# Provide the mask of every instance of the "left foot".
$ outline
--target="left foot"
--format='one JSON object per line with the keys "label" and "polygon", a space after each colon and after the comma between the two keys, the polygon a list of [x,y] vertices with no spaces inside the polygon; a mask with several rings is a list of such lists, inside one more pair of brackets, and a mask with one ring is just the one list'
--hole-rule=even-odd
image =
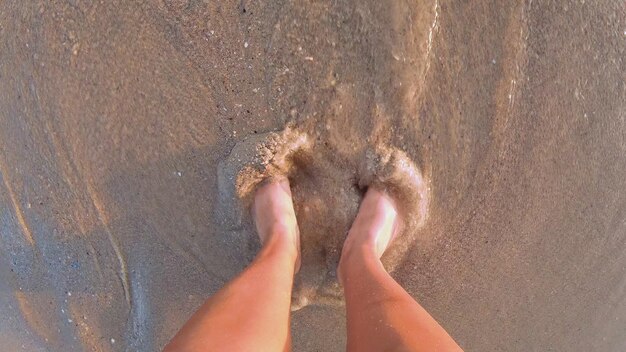
{"label": "left foot", "polygon": [[279,244],[291,252],[296,255],[296,271],[298,271],[300,266],[300,243],[299,232],[289,182],[287,178],[279,180],[272,180],[258,188],[256,192],[252,211],[255,224],[261,243],[264,247],[273,244]]}

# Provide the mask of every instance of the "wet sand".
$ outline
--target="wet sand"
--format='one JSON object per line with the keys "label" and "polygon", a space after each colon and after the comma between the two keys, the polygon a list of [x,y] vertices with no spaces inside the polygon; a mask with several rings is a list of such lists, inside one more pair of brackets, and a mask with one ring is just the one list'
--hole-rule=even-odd
{"label": "wet sand", "polygon": [[200,304],[249,263],[258,245],[248,227],[225,225],[217,174],[235,146],[253,136],[294,126],[315,138],[315,151],[291,178],[303,239],[303,267],[294,292],[294,351],[343,351],[345,316],[333,269],[343,237],[356,210],[361,193],[353,178],[364,149],[380,142],[406,152],[430,183],[429,219],[412,233],[408,249],[396,258],[393,275],[423,304],[467,351],[623,351],[626,347],[626,82],[626,6],[620,2],[454,1],[307,1],[259,2],[155,1],[118,3],[74,1],[6,2],[0,4],[0,312],[0,344],[8,351],[158,351]]}

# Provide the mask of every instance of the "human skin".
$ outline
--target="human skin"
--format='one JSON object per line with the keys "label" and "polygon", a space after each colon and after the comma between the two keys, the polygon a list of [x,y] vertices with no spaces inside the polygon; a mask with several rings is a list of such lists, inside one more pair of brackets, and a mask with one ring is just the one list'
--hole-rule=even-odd
{"label": "human skin", "polygon": [[204,351],[290,351],[289,314],[292,288],[298,254],[298,229],[288,181],[286,179],[280,182],[270,182],[257,190],[253,207],[256,228],[263,244],[262,248],[252,263],[237,277],[205,302],[163,350],[167,352],[182,351],[196,352]]}
{"label": "human skin", "polygon": [[428,312],[407,293],[389,274],[384,268],[380,258],[388,246],[395,238],[401,227],[401,223],[397,208],[392,198],[384,192],[376,189],[370,188],[365,195],[356,218],[345,241],[339,266],[339,278],[344,288],[347,316],[347,351],[354,351],[463,351],[456,343]]}
{"label": "human skin", "polygon": [[[203,304],[164,349],[165,352],[182,351],[189,352],[212,351],[290,351],[289,315],[293,278],[299,265],[299,232],[288,179],[267,182],[257,190],[252,211],[262,247],[255,259],[242,273]],[[343,248],[338,273],[345,290],[348,332],[348,351],[462,351],[447,333],[384,269],[380,257],[399,231],[401,222],[393,200],[384,192],[372,188],[367,191]]]}

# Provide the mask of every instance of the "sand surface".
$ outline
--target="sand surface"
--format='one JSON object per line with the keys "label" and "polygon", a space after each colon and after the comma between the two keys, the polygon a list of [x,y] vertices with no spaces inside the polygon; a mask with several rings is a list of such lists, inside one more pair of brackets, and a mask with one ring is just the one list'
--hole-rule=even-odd
{"label": "sand surface", "polygon": [[305,132],[316,145],[291,175],[303,239],[303,267],[294,292],[293,335],[295,351],[343,351],[345,315],[334,275],[334,264],[361,195],[355,175],[367,147],[380,144],[404,151],[428,181],[430,198],[426,223],[413,229],[404,251],[395,257],[393,276],[442,323],[467,351],[622,351],[626,350],[626,6],[622,1],[345,1],[209,1],[189,0],[113,1],[4,1],[0,2],[0,321],[0,346],[7,351],[154,351],[160,349],[195,309],[250,261],[258,245],[248,227],[226,221],[234,215],[220,199],[228,189],[218,177],[233,148],[254,137],[291,126]]}

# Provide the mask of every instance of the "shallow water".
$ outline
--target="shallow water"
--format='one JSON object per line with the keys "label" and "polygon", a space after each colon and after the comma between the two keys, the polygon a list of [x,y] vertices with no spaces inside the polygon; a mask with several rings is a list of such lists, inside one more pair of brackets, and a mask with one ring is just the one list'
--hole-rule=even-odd
{"label": "shallow water", "polygon": [[166,0],[119,4],[76,1],[6,2],[0,4],[0,311],[0,343],[8,350],[55,351],[151,351],[159,349],[202,301],[240,271],[255,253],[254,237],[247,229],[223,227],[218,209],[218,166],[243,139],[292,124],[317,136],[321,147],[307,169],[292,180],[308,254],[295,294],[310,304],[293,315],[294,350],[343,351],[345,315],[332,289],[332,266],[338,254],[326,249],[338,247],[359,201],[351,167],[365,146],[382,141],[408,153],[430,181],[432,197],[428,220],[394,271],[394,275],[468,351],[588,350],[621,351],[625,349],[626,289],[626,130],[625,50],[626,10],[622,2],[440,1],[214,2]]}

